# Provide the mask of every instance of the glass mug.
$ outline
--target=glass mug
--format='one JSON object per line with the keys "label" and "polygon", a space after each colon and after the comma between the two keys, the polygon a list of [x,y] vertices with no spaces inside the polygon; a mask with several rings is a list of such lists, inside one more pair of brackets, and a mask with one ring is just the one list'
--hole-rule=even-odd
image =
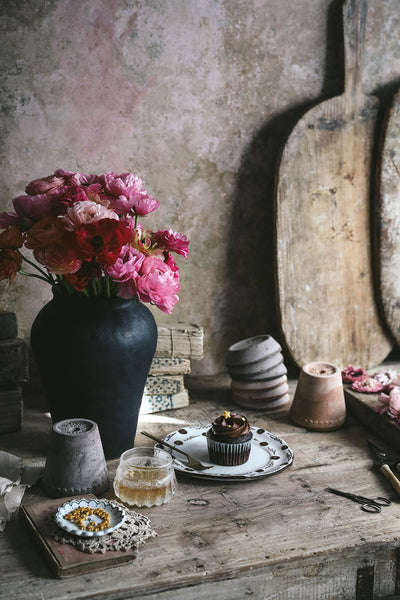
{"label": "glass mug", "polygon": [[157,506],[170,501],[176,490],[176,480],[171,455],[167,452],[156,447],[136,447],[126,451],[121,455],[113,485],[116,496],[123,502],[129,505],[134,505],[138,507],[146,507]]}

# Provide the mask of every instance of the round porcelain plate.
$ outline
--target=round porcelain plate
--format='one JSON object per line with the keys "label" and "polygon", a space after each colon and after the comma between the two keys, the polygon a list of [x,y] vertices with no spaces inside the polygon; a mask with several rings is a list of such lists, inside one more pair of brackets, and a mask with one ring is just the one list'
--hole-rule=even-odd
{"label": "round porcelain plate", "polygon": [[[105,501],[80,499],[82,500],[74,500],[64,503],[58,510],[56,514],[55,519],[58,525],[67,532],[78,536],[87,537],[98,537],[109,533],[120,527],[125,520],[125,511],[120,507],[111,502]],[[95,509],[99,508],[105,510],[110,516],[110,527],[104,530],[98,531],[89,531],[80,529],[76,524],[64,518],[66,514],[79,507],[86,507]],[[94,514],[90,519],[100,522],[100,519]]]}
{"label": "round porcelain plate", "polygon": [[226,481],[241,481],[252,480],[272,475],[281,471],[289,466],[293,460],[293,452],[282,439],[263,429],[255,427],[250,427],[253,434],[251,450],[249,460],[242,465],[230,467],[213,464],[209,460],[207,446],[206,433],[210,427],[211,426],[197,426],[189,427],[172,432],[163,438],[167,442],[186,452],[196,459],[200,460],[203,464],[212,467],[203,471],[196,471],[189,466],[184,456],[165,447],[163,448],[171,453],[175,470],[183,474],[202,479],[218,479]]}

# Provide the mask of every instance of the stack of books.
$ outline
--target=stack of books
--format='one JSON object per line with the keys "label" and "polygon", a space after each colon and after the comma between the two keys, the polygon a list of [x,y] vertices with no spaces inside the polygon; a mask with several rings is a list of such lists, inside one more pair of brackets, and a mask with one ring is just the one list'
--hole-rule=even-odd
{"label": "stack of books", "polygon": [[146,383],[141,408],[141,415],[183,407],[189,405],[189,393],[185,385],[184,376],[191,372],[191,360],[200,360],[203,356],[203,331],[202,327],[195,325],[176,324],[170,327],[158,327],[158,339],[156,351]]}
{"label": "stack of books", "polygon": [[27,344],[21,339],[17,337],[18,330],[17,325],[16,315],[10,312],[0,311],[0,433],[19,431],[22,425],[23,403],[21,384],[28,381],[28,353]]}

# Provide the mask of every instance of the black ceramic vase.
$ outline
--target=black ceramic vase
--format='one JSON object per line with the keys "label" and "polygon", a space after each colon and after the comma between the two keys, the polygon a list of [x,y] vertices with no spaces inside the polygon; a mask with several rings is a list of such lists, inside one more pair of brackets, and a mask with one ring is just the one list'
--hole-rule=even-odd
{"label": "black ceramic vase", "polygon": [[38,313],[31,330],[31,346],[43,384],[53,422],[78,417],[93,420],[98,425],[106,459],[119,457],[125,450],[133,447],[137,424],[144,388],[157,343],[157,326],[150,310],[135,299],[107,298],[90,299],[57,295]]}

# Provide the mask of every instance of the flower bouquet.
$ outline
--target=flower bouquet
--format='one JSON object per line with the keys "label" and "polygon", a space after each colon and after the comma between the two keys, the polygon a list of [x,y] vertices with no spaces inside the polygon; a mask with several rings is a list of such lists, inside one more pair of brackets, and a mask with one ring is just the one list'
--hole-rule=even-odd
{"label": "flower bouquet", "polygon": [[[90,175],[58,169],[52,175],[31,181],[25,189],[26,194],[13,199],[14,212],[0,212],[0,280],[13,281],[17,273],[41,279],[52,286],[54,293],[92,298],[117,296],[127,299],[136,297],[139,301],[152,304],[169,314],[177,302],[180,288],[179,271],[171,252],[188,257],[188,241],[185,235],[167,229],[154,232],[144,228],[138,221],[159,207],[160,203],[143,189],[141,178],[131,173],[118,174],[111,172],[100,175]],[[20,251],[24,247],[32,251],[36,263]],[[35,272],[23,270],[24,262],[37,270]]]}

